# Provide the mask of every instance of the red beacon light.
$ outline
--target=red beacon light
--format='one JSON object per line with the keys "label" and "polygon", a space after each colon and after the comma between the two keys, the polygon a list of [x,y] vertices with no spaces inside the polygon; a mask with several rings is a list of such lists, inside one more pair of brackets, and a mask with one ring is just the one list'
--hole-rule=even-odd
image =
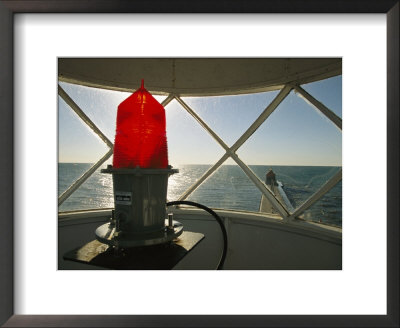
{"label": "red beacon light", "polygon": [[165,110],[163,106],[144,88],[144,81],[142,80],[141,87],[118,106],[116,131],[114,147],[113,168],[133,168],[137,167],[144,168],[157,168],[166,169],[168,165]]}
{"label": "red beacon light", "polygon": [[111,173],[113,177],[114,201],[115,208],[110,222],[102,225],[96,229],[96,238],[101,242],[119,248],[127,248],[159,244],[173,240],[183,232],[183,226],[178,222],[166,217],[166,199],[169,175],[177,173],[177,170],[168,165],[165,110],[161,104],[144,88],[144,83],[142,79],[141,87],[118,106],[113,165],[101,170],[102,173]]}

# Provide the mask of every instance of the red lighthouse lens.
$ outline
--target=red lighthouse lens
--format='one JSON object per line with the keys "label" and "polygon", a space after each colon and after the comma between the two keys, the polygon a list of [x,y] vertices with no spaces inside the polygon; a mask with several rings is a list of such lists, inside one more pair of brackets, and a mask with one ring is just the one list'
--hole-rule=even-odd
{"label": "red lighthouse lens", "polygon": [[133,168],[138,166],[142,168],[167,168],[168,164],[165,111],[164,107],[144,88],[142,79],[142,85],[138,90],[126,99],[118,106],[116,130],[113,159],[113,168]]}

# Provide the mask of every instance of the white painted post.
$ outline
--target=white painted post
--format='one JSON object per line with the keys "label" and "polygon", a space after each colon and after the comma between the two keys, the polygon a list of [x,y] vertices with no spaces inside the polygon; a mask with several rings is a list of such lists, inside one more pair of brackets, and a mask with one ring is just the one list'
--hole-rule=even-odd
{"label": "white painted post", "polygon": [[342,169],[341,169],[330,179],[315,193],[298,208],[290,215],[289,220],[293,220],[294,219],[300,215],[322,197],[338,183],[342,178]]}
{"label": "white painted post", "polygon": [[70,186],[64,193],[59,196],[58,201],[58,206],[60,206],[75,190],[79,188],[79,186],[89,178],[97,169],[99,167],[113,154],[113,149],[110,149],[104,156],[87,171]]}
{"label": "white painted post", "polygon": [[231,156],[242,169],[244,172],[249,178],[256,186],[267,199],[269,200],[271,204],[277,211],[282,217],[285,221],[288,216],[289,216],[289,212],[286,209],[266,186],[254,173],[245,163],[241,161],[237,155],[238,154],[233,154],[235,155]]}
{"label": "white painted post", "polygon": [[113,144],[103,133],[90,119],[83,111],[62,88],[59,84],[58,89],[58,93],[60,96],[83,121],[98,135],[103,142],[107,144],[108,147],[112,149],[113,148]]}
{"label": "white painted post", "polygon": [[294,88],[296,92],[301,98],[321,112],[323,114],[336,125],[339,130],[342,130],[342,119],[339,117],[331,110],[322,103],[316,99],[301,87],[297,85]]}
{"label": "white painted post", "polygon": [[174,99],[174,95],[173,94],[169,94],[167,97],[167,98],[164,99],[161,104],[164,108],[166,106]]}
{"label": "white painted post", "polygon": [[266,108],[260,115],[256,120],[243,134],[235,143],[230,149],[235,152],[259,127],[273,112],[277,107],[286,97],[292,89],[292,85],[286,85],[280,92]]}
{"label": "white painted post", "polygon": [[198,123],[222,146],[227,152],[229,148],[224,142],[208,125],[191,109],[180,97],[176,96],[175,97],[176,99],[181,105],[191,116],[195,118]]}

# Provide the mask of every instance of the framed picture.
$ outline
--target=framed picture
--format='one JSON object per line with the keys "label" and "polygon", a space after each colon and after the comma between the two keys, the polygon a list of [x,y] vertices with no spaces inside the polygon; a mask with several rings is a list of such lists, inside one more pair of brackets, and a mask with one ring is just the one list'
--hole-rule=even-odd
{"label": "framed picture", "polygon": [[[95,1],[88,3],[65,1],[5,1],[0,1],[1,43],[0,63],[2,68],[1,83],[1,102],[2,114],[1,143],[4,155],[0,158],[2,173],[0,195],[3,212],[3,217],[0,221],[1,268],[0,275],[0,288],[2,297],[0,299],[0,323],[5,326],[57,326],[61,325],[74,326],[152,326],[219,326],[260,326],[281,327],[312,326],[316,327],[331,326],[362,326],[373,325],[378,327],[383,326],[395,326],[399,324],[398,311],[398,208],[397,202],[398,198],[398,173],[399,169],[398,154],[398,114],[399,110],[398,93],[399,70],[398,66],[399,24],[398,18],[399,12],[399,1],[352,1],[338,4],[334,1],[313,1],[299,5],[298,1],[264,2],[243,2],[239,1],[215,3],[195,3],[188,5],[181,1],[174,1],[167,4],[163,2],[153,1],[140,2],[132,1],[121,2],[109,1]],[[110,303],[108,314],[102,306],[99,311],[94,311],[92,307],[85,308],[81,305],[79,311],[76,306],[70,316],[65,310],[62,315],[56,315],[58,307],[54,307],[46,313],[46,310],[23,305],[24,289],[34,290],[41,297],[37,291],[48,289],[59,290],[62,296],[62,287],[56,284],[56,281],[48,280],[49,285],[47,287],[40,277],[27,277],[27,272],[23,272],[24,265],[20,265],[22,259],[18,259],[19,242],[29,243],[29,247],[38,251],[33,258],[26,259],[29,263],[30,269],[36,265],[45,267],[49,270],[56,270],[56,268],[48,268],[48,254],[52,254],[54,250],[48,251],[54,246],[55,238],[32,238],[28,228],[33,225],[38,226],[47,224],[53,220],[51,212],[48,208],[53,208],[52,191],[47,191],[42,199],[50,199],[48,206],[43,202],[44,207],[49,207],[41,213],[37,213],[38,205],[26,202],[29,198],[23,189],[22,181],[26,178],[26,174],[32,175],[32,171],[25,170],[25,165],[29,162],[37,160],[50,161],[53,155],[46,154],[44,143],[36,149],[32,148],[21,150],[21,144],[18,134],[22,132],[29,134],[34,129],[26,123],[23,124],[25,131],[16,125],[22,122],[29,122],[31,116],[22,120],[20,111],[15,110],[24,100],[15,96],[19,88],[26,90],[30,87],[21,81],[19,74],[24,70],[24,65],[20,65],[22,56],[20,50],[26,49],[14,38],[23,36],[24,41],[37,40],[37,47],[41,47],[41,42],[48,42],[48,40],[41,40],[33,34],[39,32],[41,18],[46,19],[51,16],[37,16],[31,22],[36,22],[32,31],[23,29],[16,25],[17,20],[21,24],[18,14],[31,14],[35,13],[50,14],[59,13],[64,15],[58,16],[60,21],[75,13],[103,13],[103,20],[109,15],[117,13],[126,14],[134,13],[138,17],[146,17],[141,21],[150,30],[154,21],[162,22],[165,18],[160,14],[177,13],[187,14],[192,13],[203,13],[194,17],[198,22],[207,17],[206,13],[237,13],[238,15],[232,16],[213,25],[215,34],[225,39],[225,49],[231,49],[232,56],[248,56],[252,52],[246,50],[246,40],[242,40],[244,35],[235,32],[235,23],[242,19],[248,19],[249,31],[256,31],[265,16],[257,14],[270,14],[270,18],[275,20],[282,29],[292,29],[301,21],[291,20],[281,14],[329,14],[330,19],[337,14],[349,14],[378,13],[386,16],[387,58],[386,78],[387,86],[384,93],[375,92],[382,98],[387,90],[387,105],[386,116],[380,112],[380,117],[376,116],[375,120],[377,129],[382,129],[382,122],[386,124],[386,140],[382,139],[383,131],[376,131],[376,144],[374,144],[376,157],[379,157],[380,163],[385,162],[382,153],[382,143],[386,141],[386,163],[387,181],[382,178],[375,185],[382,186],[387,186],[386,192],[381,192],[379,206],[386,205],[386,218],[384,212],[379,212],[380,218],[375,230],[377,235],[387,231],[386,236],[387,249],[383,247],[382,241],[376,242],[377,248],[387,255],[386,259],[381,259],[374,264],[382,269],[375,277],[382,277],[382,272],[387,272],[386,305],[386,316],[382,310],[376,313],[365,310],[360,314],[344,313],[339,310],[336,316],[333,310],[327,310],[328,315],[324,315],[324,305],[317,307],[321,300],[326,300],[327,294],[318,300],[311,301],[297,291],[292,290],[293,295],[282,286],[282,298],[277,299],[276,304],[285,304],[283,295],[286,295],[288,308],[279,310],[273,307],[273,303],[270,297],[276,291],[270,293],[269,297],[265,296],[266,288],[261,286],[260,283],[264,277],[272,278],[272,275],[266,276],[264,272],[260,271],[251,276],[244,272],[229,273],[236,279],[229,282],[230,286],[236,285],[236,287],[228,287],[224,284],[227,276],[206,276],[208,277],[197,286],[203,286],[208,283],[213,289],[209,303],[203,310],[198,310],[201,306],[200,299],[203,303],[207,298],[192,295],[194,299],[179,310],[179,304],[167,304],[165,312],[156,307],[152,308],[151,303],[132,311],[133,315],[125,315],[130,313],[126,306],[119,311]],[[296,46],[300,47],[305,45],[318,47],[318,41],[311,45],[309,40],[318,40],[321,45],[327,46],[326,40],[319,39],[316,33],[313,38],[307,38],[301,29],[294,29],[289,33],[297,36],[290,41],[296,40]],[[52,126],[52,121],[43,120],[43,122],[32,121],[38,131],[45,136],[46,130],[50,135],[58,128]],[[102,22],[88,17],[86,27],[97,26],[93,33],[102,31],[105,40],[111,38],[107,31],[101,29]],[[45,174],[50,176],[57,173],[53,166],[44,166],[46,172],[40,172],[40,166],[36,164],[38,174],[37,179],[39,185]],[[201,279],[201,274],[179,275],[181,284],[186,285],[195,279]],[[27,210],[32,212],[29,216],[29,227],[21,227],[21,220],[14,219],[22,213],[26,216]],[[193,52],[184,54],[184,49],[180,43],[180,53],[174,56],[178,58],[182,55],[193,56],[194,41],[186,41],[186,46]],[[77,298],[77,305],[83,299],[90,300],[91,296],[78,288],[74,292]],[[290,271],[280,274],[277,270],[276,275],[280,285],[284,274],[288,280],[299,278],[300,274],[292,272],[292,276],[287,276]],[[299,304],[299,308],[306,309],[305,312],[293,310],[291,297],[299,302],[304,297],[306,305]],[[198,49],[199,57],[216,55],[210,50],[203,47]],[[363,227],[364,235],[361,241],[366,242],[365,236],[373,239],[371,227]],[[138,286],[135,306],[139,306],[137,299],[146,294],[146,289]],[[321,55],[315,51],[317,56],[323,57],[331,51],[333,58],[342,56],[332,48]],[[47,236],[52,228],[43,226],[31,234],[37,235],[37,231],[42,231]],[[154,303],[161,304],[168,302],[170,298],[160,295]],[[149,296],[157,293],[155,286],[149,286],[147,295],[143,299],[147,300]],[[348,58],[343,56],[344,73],[350,71]],[[57,28],[50,35],[55,38],[65,38],[67,34],[60,32],[57,36]],[[359,289],[360,293],[366,293],[364,298],[368,300],[368,289],[373,290],[372,286]],[[350,270],[351,264],[348,260],[343,267],[343,274],[347,274]],[[65,39],[66,46],[82,41],[77,39]],[[79,271],[72,273],[76,282],[77,287],[80,283]],[[59,295],[42,293],[48,296],[54,304],[58,302],[54,299]],[[347,129],[349,138],[358,139],[354,128],[352,133]],[[212,303],[217,307],[219,293],[221,302],[219,309],[210,310]],[[69,57],[71,53],[63,49],[60,57]],[[162,39],[161,45],[169,49],[167,45],[168,37]],[[226,300],[229,293],[236,304],[231,304]],[[361,140],[360,154],[365,152],[365,146]],[[203,27],[203,35],[209,35],[206,24]],[[228,47],[236,42],[243,47],[231,48]],[[384,43],[377,43],[376,47],[384,50]],[[360,33],[360,44],[365,41],[364,34]],[[352,295],[343,295],[343,305],[346,298],[351,299]],[[54,95],[49,94],[50,103],[54,103]],[[97,276],[92,275],[93,279],[99,278],[103,275],[100,271]],[[178,288],[180,295],[189,290]],[[160,16],[146,16],[150,13],[158,13]],[[30,155],[24,157],[19,155],[25,151]],[[57,57],[54,58],[53,68],[57,66]],[[374,277],[374,273],[366,273],[366,277]],[[320,275],[328,277],[327,272],[321,271]],[[367,23],[362,22],[360,27],[367,28]],[[228,31],[223,28],[224,24],[231,27]],[[202,35],[198,30],[194,34],[198,37]],[[306,284],[302,279],[303,289],[298,289],[304,291]],[[49,72],[43,67],[43,76]],[[242,279],[248,279],[247,288]],[[347,115],[348,122],[352,121],[351,115]],[[356,247],[351,247],[352,251],[361,250]],[[268,306],[270,310],[264,310],[262,305]],[[212,43],[214,48],[219,47],[218,43]],[[203,40],[199,43],[204,46],[207,41]],[[111,56],[112,49],[104,55]],[[359,130],[360,135],[366,131],[361,128]],[[362,212],[357,212],[356,217],[362,216]],[[382,23],[378,28],[382,35]],[[155,41],[159,41],[154,38],[155,34],[149,33]],[[47,106],[46,101],[43,97],[43,106]],[[370,40],[375,40],[374,35],[370,35]],[[83,272],[84,275],[90,276],[90,272]],[[361,182],[363,188],[369,184]],[[377,58],[384,58],[381,52]],[[57,89],[57,82],[51,88]],[[118,51],[114,51],[114,56],[118,56]],[[22,163],[20,159],[26,159],[26,163]],[[172,275],[166,275],[167,279],[171,279]],[[83,315],[95,312],[96,315]],[[152,50],[146,55],[151,57]],[[259,35],[260,43],[264,39]],[[348,253],[344,252],[344,256],[348,258]],[[371,259],[378,258],[372,254]],[[143,35],[132,35],[137,38]],[[236,36],[241,38],[233,38],[232,33]],[[38,286],[32,285],[35,280]],[[324,20],[329,16],[321,16]],[[355,92],[354,98],[360,93]],[[226,309],[231,305],[231,311]],[[139,277],[146,277],[143,273]],[[316,314],[312,314],[314,307]],[[157,28],[163,25],[158,23]],[[260,287],[257,291],[257,282]],[[358,256],[364,258],[365,254]],[[42,51],[47,51],[45,46]],[[18,286],[23,281],[23,286]],[[98,54],[94,54],[90,57],[94,57]],[[372,123],[366,123],[370,127]],[[354,265],[361,263],[356,261]],[[378,295],[382,300],[382,294]],[[360,21],[352,24],[357,25]],[[292,51],[296,54],[297,49]],[[256,283],[249,281],[253,279]],[[260,54],[256,52],[256,57]],[[378,73],[382,78],[382,73]],[[371,163],[375,162],[371,158]],[[340,276],[330,276],[340,278]],[[113,289],[114,284],[110,284]],[[248,308],[253,305],[253,309]],[[97,315],[102,313],[106,315]],[[355,226],[351,226],[350,230]]]}

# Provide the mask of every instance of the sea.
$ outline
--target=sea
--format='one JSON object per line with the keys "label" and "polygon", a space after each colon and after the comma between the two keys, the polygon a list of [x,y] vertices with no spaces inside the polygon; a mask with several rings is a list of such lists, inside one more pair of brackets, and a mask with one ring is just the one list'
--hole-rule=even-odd
{"label": "sea", "polygon": [[[211,208],[240,210],[258,212],[262,195],[259,190],[238,165],[223,165],[190,195],[187,199],[203,204]],[[300,206],[341,168],[332,166],[288,166],[266,165],[249,165],[250,169],[263,181],[269,169],[273,170],[284,196],[285,206],[292,211]],[[95,172],[59,207],[59,212],[113,207],[112,175],[101,173],[100,168]],[[302,214],[302,219],[313,221],[342,227],[342,180],[326,194]],[[168,201],[176,200],[209,169],[212,165],[179,165],[173,167],[180,170],[168,179],[168,192],[167,197]],[[58,195],[62,194],[71,184],[93,165],[92,163],[58,163]]]}

